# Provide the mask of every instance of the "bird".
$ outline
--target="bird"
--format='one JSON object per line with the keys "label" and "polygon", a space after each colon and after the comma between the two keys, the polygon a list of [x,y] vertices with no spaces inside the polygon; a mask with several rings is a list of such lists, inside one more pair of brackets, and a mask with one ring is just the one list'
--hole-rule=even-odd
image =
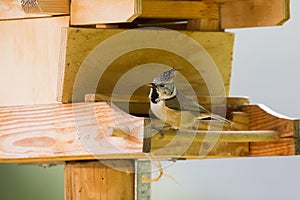
{"label": "bird", "polygon": [[198,120],[207,118],[211,118],[222,122],[227,123],[231,126],[232,122],[229,120],[216,114],[214,114],[209,111],[195,101],[181,94],[177,89],[175,85],[174,80],[177,70],[178,69],[173,68],[163,72],[153,79],[153,81],[149,84],[150,88],[149,98],[150,102],[150,108],[152,112],[158,119],[167,124],[171,126],[171,128],[176,130],[183,129],[198,129]]}

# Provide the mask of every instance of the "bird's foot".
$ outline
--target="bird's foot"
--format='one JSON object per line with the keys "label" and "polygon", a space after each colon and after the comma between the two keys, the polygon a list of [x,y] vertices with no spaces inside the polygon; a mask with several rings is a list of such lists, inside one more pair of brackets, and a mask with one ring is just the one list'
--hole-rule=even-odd
{"label": "bird's foot", "polygon": [[[174,129],[170,126],[152,126],[152,130],[153,129],[160,133],[160,137],[161,135],[160,139],[163,139],[165,135],[165,131],[163,130],[169,129],[167,130],[172,130]],[[174,130],[176,130],[175,128]]]}

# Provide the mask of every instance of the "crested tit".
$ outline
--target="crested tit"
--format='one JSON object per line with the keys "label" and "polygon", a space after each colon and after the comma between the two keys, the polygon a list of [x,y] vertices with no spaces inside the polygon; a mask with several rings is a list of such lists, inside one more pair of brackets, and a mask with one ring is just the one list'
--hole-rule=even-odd
{"label": "crested tit", "polygon": [[150,92],[149,96],[150,102],[150,108],[154,115],[162,121],[167,123],[174,129],[198,129],[197,120],[207,118],[211,118],[227,123],[232,123],[231,121],[210,112],[196,102],[180,94],[176,88],[173,80],[175,76],[176,69],[172,69],[162,73],[158,76],[154,78],[152,83],[150,85]]}

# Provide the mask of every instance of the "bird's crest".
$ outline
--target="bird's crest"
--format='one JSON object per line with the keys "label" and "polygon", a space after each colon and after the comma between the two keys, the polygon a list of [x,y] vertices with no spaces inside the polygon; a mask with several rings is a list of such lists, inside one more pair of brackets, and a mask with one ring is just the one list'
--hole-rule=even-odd
{"label": "bird's crest", "polygon": [[166,71],[163,72],[153,79],[153,83],[156,84],[172,84],[177,70],[174,67],[173,69]]}

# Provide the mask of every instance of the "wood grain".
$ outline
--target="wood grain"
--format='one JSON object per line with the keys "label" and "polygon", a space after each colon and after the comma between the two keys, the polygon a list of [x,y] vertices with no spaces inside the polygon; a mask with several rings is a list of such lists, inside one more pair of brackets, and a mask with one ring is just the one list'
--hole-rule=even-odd
{"label": "wood grain", "polygon": [[[215,130],[216,126],[210,126],[215,129],[211,131],[200,131],[196,133],[192,131],[166,132],[163,139],[153,133],[154,129],[147,122],[144,128],[144,118],[131,116],[103,102],[94,103],[53,104],[18,106],[0,106],[0,162],[39,162],[54,161],[102,159],[116,159],[121,158],[136,159],[153,157],[160,158],[179,158],[194,159],[205,156],[210,157],[254,156],[273,155],[293,155],[299,152],[299,121],[281,116],[261,106],[255,105],[243,105],[244,113],[236,113],[233,117],[234,123],[249,124],[249,130],[221,131]],[[150,145],[145,145],[144,137],[150,138]],[[145,154],[141,152],[150,152],[150,154]],[[250,153],[248,147],[250,141]]]}
{"label": "wood grain", "polygon": [[257,156],[285,156],[296,155],[295,140],[294,138],[282,138],[278,141],[274,142],[264,142],[258,143],[254,142],[250,144],[250,156],[256,157]]}
{"label": "wood grain", "polygon": [[24,4],[22,7],[21,0],[2,0],[0,3],[0,20],[18,19],[31,18],[37,18],[49,16],[60,15],[68,15],[69,13],[69,6],[70,0],[39,0],[38,2],[38,6],[28,6],[28,4]]}
{"label": "wood grain", "polygon": [[87,4],[85,0],[72,0],[71,5],[71,24],[74,25],[98,24],[108,23],[129,22],[133,21],[135,18],[141,14],[140,0],[90,0]]}
{"label": "wood grain", "polygon": [[[0,98],[0,105],[12,105],[33,104],[52,103],[56,101],[57,92],[56,89],[57,87],[58,67],[60,52],[61,28],[69,26],[69,17],[52,17],[50,18],[42,18],[18,20],[0,21],[0,41],[1,45],[0,56],[0,84],[1,96],[6,98]],[[9,88],[7,86],[9,82]]]}
{"label": "wood grain", "polygon": [[154,0],[156,1],[150,0],[142,0],[142,12],[140,16],[140,17],[151,18],[175,18],[192,19],[196,18],[213,19],[219,19],[219,15],[218,6],[217,4],[208,4],[204,2],[198,1],[164,1]]}
{"label": "wood grain", "polygon": [[230,113],[230,119],[233,123],[232,128],[234,130],[249,130],[249,123],[250,119],[249,118],[249,114],[245,112],[237,112],[235,111]]}
{"label": "wood grain", "polygon": [[85,162],[71,162],[66,164],[64,172],[65,195],[65,200],[84,200],[88,199],[99,200],[108,200],[115,199],[134,200],[134,162],[130,160],[110,160],[112,161],[99,162],[101,161]]}
{"label": "wood grain", "polygon": [[240,1],[232,1],[224,2],[221,6],[221,26],[223,29],[234,28],[256,27],[265,26],[272,26],[281,25],[288,20],[290,16],[289,11],[289,0],[271,0],[267,1],[263,0],[249,0],[245,1],[244,0]]}
{"label": "wood grain", "polygon": [[42,14],[26,13],[22,7],[20,3],[20,0],[4,0],[0,1],[0,20],[17,19],[24,18],[28,18],[43,17],[48,16],[50,15]]}
{"label": "wood grain", "polygon": [[[116,29],[110,30],[96,29],[68,28],[67,48],[62,95],[62,102],[72,102],[73,90],[76,83],[78,86],[78,101],[84,101],[84,95],[89,93],[112,94],[115,87],[122,77],[127,79],[122,85],[126,89],[122,89],[123,94],[114,90],[114,95],[138,95],[147,97],[149,92],[149,88],[143,87],[143,83],[152,81],[153,77],[167,66],[177,66],[180,68],[176,82],[178,88],[188,95],[193,91],[186,88],[192,88],[197,96],[213,96],[207,87],[214,87],[214,84],[207,85],[203,78],[204,77],[208,79],[208,71],[199,73],[191,63],[186,60],[194,58],[196,62],[208,62],[206,54],[195,55],[192,51],[185,60],[181,55],[156,48],[142,48],[147,43],[129,43],[137,40],[136,34],[132,39],[129,35],[125,47],[120,40],[116,40],[118,49],[129,48],[128,44],[142,45],[140,49],[137,47],[126,53],[124,52],[115,59],[107,66],[105,62],[120,50],[113,50],[113,46],[109,48],[111,52],[98,48],[94,50],[100,43],[103,44],[112,41],[113,38],[117,38],[126,30]],[[223,91],[227,97],[229,92],[233,44],[233,35],[229,33],[213,32],[215,33],[202,32],[182,31],[179,33],[191,38],[205,49],[211,58],[214,62],[219,73],[222,78],[225,89]],[[169,33],[163,30],[141,30],[140,37],[145,39],[157,35],[155,41],[159,41]],[[90,70],[81,75],[78,75],[79,69],[84,69]],[[143,73],[138,73],[137,66],[143,66]],[[162,43],[170,48],[175,44],[174,51],[184,48],[176,48],[176,42],[170,46]],[[75,82],[77,74],[82,82]],[[100,57],[97,51],[107,54]],[[95,58],[90,54],[92,52],[99,57]],[[221,86],[214,91],[221,91]],[[130,91],[133,87],[137,87],[136,90]],[[150,46],[152,46],[152,42],[148,40]],[[99,73],[102,73],[101,77],[97,77]],[[96,91],[91,89],[96,87]],[[150,63],[159,63],[153,65]],[[185,48],[191,47],[187,45]],[[191,51],[187,49],[185,52]],[[136,84],[141,83],[141,85]]]}
{"label": "wood grain", "polygon": [[38,5],[34,6],[27,4],[24,3],[22,6],[25,12],[28,13],[43,13],[51,15],[68,15],[70,12],[70,0],[38,0]]}
{"label": "wood grain", "polygon": [[[0,107],[0,160],[11,159],[29,159],[47,157],[54,157],[58,158],[63,157],[74,156],[73,159],[82,156],[95,156],[103,154],[134,153],[142,152],[143,124],[143,119],[134,117],[110,107],[107,103],[100,102],[98,103],[60,104],[32,105],[22,106],[5,106]],[[123,131],[132,136],[128,138],[112,136],[112,131],[114,127],[122,129]]]}
{"label": "wood grain", "polygon": [[[247,156],[249,153],[249,142],[255,142],[278,141],[280,137],[276,131],[208,131],[188,131],[168,132],[164,132],[164,137],[162,138],[160,134],[154,134],[151,138],[150,152],[154,155],[168,155],[168,157],[184,157],[182,158],[191,157],[200,157],[204,156],[213,157],[226,157]],[[207,151],[202,149],[207,147]]]}
{"label": "wood grain", "polygon": [[294,123],[295,119],[284,116],[277,113],[273,111],[269,108],[263,105],[247,105],[243,106],[243,111],[249,114],[249,130],[274,130],[279,132],[280,133],[280,137],[296,137],[294,134]]}
{"label": "wood grain", "polygon": [[247,105],[243,107],[243,111],[249,113],[249,130],[274,130],[278,132],[281,138],[281,139],[275,142],[261,142],[263,143],[251,142],[250,145],[250,156],[264,156],[287,155],[294,155],[299,154],[299,130],[297,130],[295,124],[299,123],[299,121],[295,119],[290,118],[281,115],[262,105]]}

